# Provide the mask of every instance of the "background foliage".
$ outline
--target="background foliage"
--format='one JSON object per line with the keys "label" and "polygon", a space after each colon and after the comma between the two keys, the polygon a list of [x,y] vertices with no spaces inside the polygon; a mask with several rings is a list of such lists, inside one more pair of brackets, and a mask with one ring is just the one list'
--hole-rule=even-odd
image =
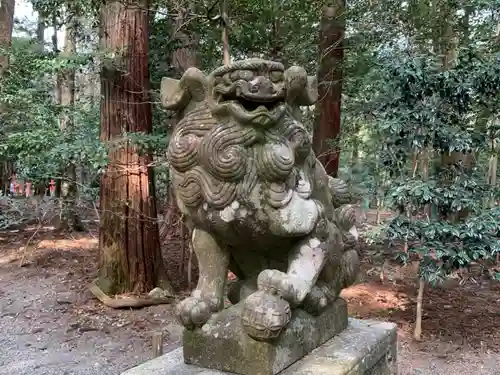
{"label": "background foliage", "polygon": [[[491,183],[491,164],[498,154],[500,91],[500,65],[498,27],[500,20],[500,2],[493,0],[456,1],[442,0],[432,2],[425,0],[395,1],[353,0],[346,3],[346,23],[341,136],[342,176],[350,181],[364,208],[369,205],[392,209],[399,213],[392,221],[378,228],[373,238],[387,245],[405,244],[403,253],[397,255],[402,262],[416,257],[422,261],[421,274],[429,282],[441,281],[449,272],[474,260],[490,260],[499,252],[498,187]],[[78,172],[79,199],[96,199],[99,175],[106,164],[107,146],[99,142],[99,64],[106,52],[98,48],[98,3],[33,0],[31,5],[41,14],[38,25],[16,23],[16,35],[9,50],[10,64],[0,86],[0,158],[7,167],[3,169],[4,192],[13,167],[18,178],[46,184],[49,179],[63,179],[68,165],[76,165]],[[126,139],[155,154],[157,197],[160,203],[167,201],[168,185],[167,161],[164,157],[169,131],[176,118],[158,104],[161,77],[181,74],[173,55],[187,50],[207,73],[221,62],[221,22],[218,3],[198,0],[158,1],[150,3],[150,70],[154,119],[153,135],[128,134]],[[279,59],[288,65],[299,64],[315,73],[320,57],[318,47],[318,26],[322,8],[328,2],[229,0],[229,29],[231,54],[235,59],[256,56]],[[44,41],[43,49],[37,32],[42,26],[48,34],[54,29],[62,30],[74,19],[78,20],[78,54],[69,57],[60,55],[61,47]],[[74,106],[64,108],[57,102],[55,91],[58,75],[69,69],[76,70],[77,86]],[[457,159],[451,164],[443,163],[443,156],[454,152],[469,154],[469,167]],[[71,129],[60,130],[59,119],[63,113],[69,114],[75,123]],[[311,111],[307,117],[311,129],[316,121]]]}

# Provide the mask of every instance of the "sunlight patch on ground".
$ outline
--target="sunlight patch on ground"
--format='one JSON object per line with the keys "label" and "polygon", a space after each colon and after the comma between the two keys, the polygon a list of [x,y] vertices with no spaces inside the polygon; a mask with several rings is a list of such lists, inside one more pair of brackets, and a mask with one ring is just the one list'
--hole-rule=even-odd
{"label": "sunlight patch on ground", "polygon": [[341,296],[343,298],[348,302],[350,314],[357,316],[364,315],[368,313],[388,316],[394,311],[405,311],[410,301],[409,297],[405,294],[396,292],[382,285],[364,284],[358,284],[342,291]]}
{"label": "sunlight patch on ground", "polygon": [[11,253],[0,257],[0,266],[2,265],[6,265],[16,261],[16,260],[20,259],[20,255]]}
{"label": "sunlight patch on ground", "polygon": [[40,241],[37,247],[39,249],[48,249],[48,248],[60,250],[85,249],[94,249],[98,244],[98,239],[90,237],[84,237],[82,238],[77,238],[73,239],[69,238],[65,239],[45,240]]}
{"label": "sunlight patch on ground", "polygon": [[[57,253],[61,254],[65,253],[72,257],[84,255],[90,250],[95,250],[98,246],[98,237],[80,234],[73,236],[71,235],[63,237],[54,233],[48,228],[39,229],[38,232],[21,236],[6,237],[5,242],[0,249],[0,266],[6,266],[12,263],[23,260],[23,262],[29,259],[34,259]],[[24,231],[29,233],[31,228]]]}

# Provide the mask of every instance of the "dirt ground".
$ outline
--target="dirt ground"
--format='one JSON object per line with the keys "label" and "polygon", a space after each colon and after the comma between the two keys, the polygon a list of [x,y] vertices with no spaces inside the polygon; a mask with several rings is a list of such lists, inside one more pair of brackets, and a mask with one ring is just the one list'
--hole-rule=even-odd
{"label": "dirt ground", "polygon": [[[166,305],[149,307],[139,310],[114,310],[103,306],[87,291],[87,284],[96,277],[98,260],[96,231],[75,235],[61,234],[48,227],[34,235],[35,227],[26,230],[0,232],[0,374],[33,375],[81,375],[86,374],[115,375],[150,358],[152,354],[151,337],[153,332],[163,331],[166,336],[164,353],[179,345],[181,330],[172,317],[172,306]],[[500,374],[500,288],[500,284],[491,282],[469,283],[461,286],[453,279],[446,286],[434,289],[427,288],[424,302],[423,341],[417,343],[411,338],[415,317],[416,282],[414,270],[389,266],[386,282],[380,282],[380,268],[368,259],[363,264],[363,282],[344,291],[352,316],[392,321],[398,323],[400,344],[399,363],[400,375],[453,375],[464,373],[473,375]],[[181,273],[179,244],[172,239],[165,251],[176,254],[168,266],[171,276]],[[177,288],[187,288],[184,279],[176,283]]]}

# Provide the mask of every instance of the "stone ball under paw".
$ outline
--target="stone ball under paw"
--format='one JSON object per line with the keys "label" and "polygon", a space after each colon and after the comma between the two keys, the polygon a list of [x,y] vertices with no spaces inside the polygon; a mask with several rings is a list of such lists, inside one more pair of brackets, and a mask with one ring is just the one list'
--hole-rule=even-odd
{"label": "stone ball under paw", "polygon": [[289,322],[291,318],[291,311],[289,303],[277,295],[273,295],[265,291],[257,291],[245,299],[241,318],[244,329],[249,336],[256,340],[271,340],[277,338],[285,327]]}

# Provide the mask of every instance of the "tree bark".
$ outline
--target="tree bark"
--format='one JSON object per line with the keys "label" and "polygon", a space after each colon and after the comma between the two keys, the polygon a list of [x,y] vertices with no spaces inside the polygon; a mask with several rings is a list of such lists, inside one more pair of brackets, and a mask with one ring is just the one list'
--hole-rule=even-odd
{"label": "tree bark", "polygon": [[[61,192],[61,210],[60,219],[58,225],[59,229],[80,231],[84,229],[77,213],[76,206],[77,187],[76,183],[77,177],[75,164],[71,161],[64,173],[64,185]],[[69,68],[61,72],[58,80],[60,93],[59,97],[61,106],[63,107],[63,113],[60,122],[60,127],[62,132],[73,132],[74,121],[71,115],[73,106],[75,101],[75,68]],[[71,58],[76,54],[76,43],[77,23],[75,15],[68,15],[69,21],[66,27],[65,38],[63,50],[60,57]]]}
{"label": "tree bark", "polygon": [[222,34],[223,54],[223,65],[230,65],[230,50],[229,45],[228,26],[228,19],[227,0],[222,0],[220,5],[221,9],[220,13],[221,13]]}
{"label": "tree bark", "polygon": [[36,34],[36,38],[40,53],[44,53],[45,38],[44,40],[45,32],[45,17],[40,10],[39,12],[38,10],[37,29]]}
{"label": "tree bark", "polygon": [[343,42],[345,31],[345,0],[336,0],[323,8],[320,26],[320,59],[318,77],[318,96],[317,111],[319,115],[313,135],[313,148],[319,160],[324,166],[327,173],[335,178],[338,174],[340,151],[338,144],[333,149],[329,142],[337,142],[340,135],[341,109],[341,103],[343,72],[342,68],[344,55]]}
{"label": "tree bark", "polygon": [[[195,33],[190,31],[186,27],[189,23],[189,13],[193,6],[193,1],[185,2],[173,0],[169,4],[176,14],[174,21],[174,31],[172,35],[172,40],[177,40],[180,46],[172,51],[171,61],[174,68],[173,77],[180,79],[185,71],[191,67],[199,67],[200,64],[197,45],[200,37]],[[190,236],[184,222],[184,218],[179,209],[176,203],[171,184],[169,186],[167,205],[165,212],[165,231],[162,235],[162,238],[167,238],[180,237],[182,243],[181,256],[178,279],[184,281],[186,267],[190,275],[192,267],[191,257],[186,258],[186,250],[190,248]],[[172,130],[174,129],[179,117],[177,115],[170,124]],[[187,282],[188,288],[191,288],[191,283]]]}
{"label": "tree bark", "polygon": [[[15,4],[15,0],[2,0],[0,3],[0,48],[5,51],[0,51],[0,77],[2,77],[7,69],[9,64],[9,56],[7,51],[11,45],[13,26]],[[14,171],[12,161],[7,160],[2,163],[2,167],[0,170],[1,185],[3,190],[7,192],[9,189],[9,183],[11,176]],[[0,112],[6,111],[4,104],[0,108]]]}
{"label": "tree bark", "polygon": [[422,327],[423,304],[424,297],[425,283],[425,281],[420,276],[419,278],[419,285],[417,299],[416,320],[414,332],[414,337],[416,341],[421,341]]}
{"label": "tree bark", "polygon": [[[153,157],[149,154],[139,154],[137,148],[128,142],[123,142],[118,148],[115,144],[109,152],[109,163],[105,172],[101,177],[100,190],[100,242],[99,287],[107,294],[129,293],[144,293],[158,286],[170,291],[170,287],[160,249],[153,172],[151,165]],[[152,111],[149,92],[148,43],[149,31],[148,0],[124,4],[118,1],[103,1],[101,8],[101,49],[113,52],[113,58],[104,60],[101,73],[101,140],[109,144],[120,140],[125,132],[152,133]]]}
{"label": "tree bark", "polygon": [[[5,49],[10,48],[12,38],[13,24],[15,4],[15,0],[2,0],[0,3],[0,48]],[[9,64],[9,58],[8,54],[2,51],[0,54],[0,76],[3,75]]]}
{"label": "tree bark", "polygon": [[276,0],[271,0],[270,5],[270,9],[271,17],[270,21],[271,26],[270,41],[270,49],[269,56],[270,60],[282,63],[287,70],[288,66],[288,62],[285,56],[283,42],[281,35],[281,25],[280,18],[282,15],[282,11],[279,4],[277,4]]}
{"label": "tree bark", "polygon": [[180,79],[185,71],[189,68],[199,66],[199,58],[196,47],[199,41],[199,37],[188,29],[187,25],[191,22],[189,13],[193,6],[193,2],[181,2],[177,0],[171,0],[170,5],[176,14],[174,22],[174,27],[172,35],[172,40],[177,40],[179,44],[178,48],[174,49],[172,56],[172,65],[174,68],[174,78]]}

